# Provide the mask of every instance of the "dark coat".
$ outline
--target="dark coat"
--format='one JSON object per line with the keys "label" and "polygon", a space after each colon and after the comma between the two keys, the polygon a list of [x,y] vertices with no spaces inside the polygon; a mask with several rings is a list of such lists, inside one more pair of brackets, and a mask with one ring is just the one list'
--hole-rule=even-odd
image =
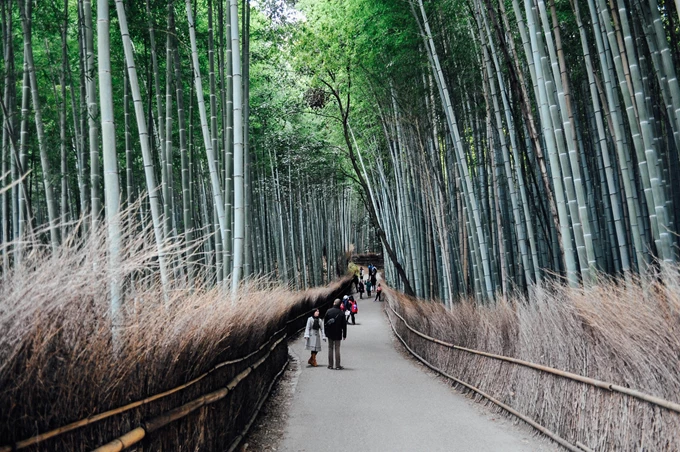
{"label": "dark coat", "polygon": [[327,312],[324,318],[325,329],[326,337],[333,340],[338,340],[345,339],[347,335],[347,326],[345,316],[343,311],[336,307],[332,307]]}

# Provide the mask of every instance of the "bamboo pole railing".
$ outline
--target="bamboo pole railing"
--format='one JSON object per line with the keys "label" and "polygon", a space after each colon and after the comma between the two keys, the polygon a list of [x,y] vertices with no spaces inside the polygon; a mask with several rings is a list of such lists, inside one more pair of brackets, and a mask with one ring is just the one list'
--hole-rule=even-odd
{"label": "bamboo pole railing", "polygon": [[627,395],[675,412],[680,413],[680,404],[647,394],[640,391],[565,371],[519,359],[485,352],[464,347],[449,343],[429,336],[413,328],[392,306],[390,301],[389,307],[392,312],[399,318],[410,331],[426,340],[436,343],[445,347],[498,360],[512,363],[537,370],[547,373],[607,390]]}
{"label": "bamboo pole railing", "polygon": [[[233,378],[225,387],[204,395],[166,413],[144,422],[142,426],[134,429],[98,448],[92,452],[120,452],[142,440],[147,433],[151,433],[163,427],[176,420],[181,419],[197,409],[220,400],[227,396],[229,392],[233,391],[250,373],[266,362],[269,357],[279,344],[287,338],[289,334],[285,334],[271,346],[268,352],[257,361]],[[242,432],[235,438],[229,450],[234,450],[245,436],[258,414],[269,391],[261,396],[254,413]],[[275,332],[265,344],[269,342],[279,333],[286,330],[290,324],[331,303],[331,300],[323,304],[315,307],[286,322],[286,326]],[[270,389],[283,371],[288,362],[286,360],[286,365],[280,370],[269,385]]]}
{"label": "bamboo pole railing", "polygon": [[[581,448],[576,445],[570,443],[556,433],[548,429],[527,416],[519,412],[508,405],[496,399],[478,388],[459,379],[449,374],[430,363],[422,357],[411,348],[397,331],[389,314],[388,319],[393,332],[403,345],[412,355],[426,366],[434,371],[447,378],[471,390],[524,421],[539,431],[552,439],[567,449],[573,452],[583,452],[589,450],[586,448]],[[398,316],[399,316],[390,305],[389,308]]]}
{"label": "bamboo pole railing", "polygon": [[188,415],[194,411],[202,407],[216,402],[223,399],[239,385],[247,376],[261,365],[266,362],[270,355],[287,336],[285,333],[281,338],[274,343],[266,354],[253,364],[241,372],[236,376],[224,387],[204,395],[170,411],[144,422],[142,426],[136,428],[130,431],[108,443],[94,450],[93,452],[119,452],[135,444],[143,439],[148,433],[152,433],[157,430],[171,423]]}
{"label": "bamboo pole railing", "polygon": [[[185,389],[199,382],[220,368],[242,362],[258,354],[268,346],[279,334],[283,333],[288,329],[289,325],[321,308],[330,304],[333,300],[329,300],[287,321],[284,327],[274,332],[259,348],[244,356],[219,363],[201,375],[183,384],[154,395],[71,423],[38,435],[17,442],[13,444],[0,447],[0,452],[12,452],[16,450],[20,450],[66,433],[123,413],[176,393]],[[122,450],[140,441],[153,430],[146,430],[142,427],[138,427],[97,450],[103,452],[114,450]],[[237,385],[239,380],[235,382],[237,377],[226,386],[233,385],[232,389]],[[286,334],[276,342],[276,346],[289,335]],[[251,365],[247,370],[248,374],[253,370]],[[160,422],[159,418],[170,413],[154,418]],[[350,283],[348,279],[343,287]],[[271,349],[265,356],[271,354]],[[122,449],[115,449],[121,445]],[[181,408],[189,404],[185,404]]]}
{"label": "bamboo pole railing", "polygon": [[237,448],[248,433],[252,425],[257,418],[274,385],[286,369],[290,361],[288,358],[285,363],[266,389],[262,394],[255,410],[249,421],[239,435],[233,440],[231,445],[227,452],[233,452]]}
{"label": "bamboo pole railing", "polygon": [[209,370],[195,378],[183,384],[168,390],[140,400],[74,422],[50,431],[19,441],[13,446],[4,446],[0,448],[0,452],[11,452],[14,450],[20,450],[60,435],[134,409],[176,393],[185,389],[199,382],[220,368],[242,362],[261,352],[271,341],[275,337],[286,329],[286,327],[276,331],[275,333],[256,350],[244,356],[219,363]]}

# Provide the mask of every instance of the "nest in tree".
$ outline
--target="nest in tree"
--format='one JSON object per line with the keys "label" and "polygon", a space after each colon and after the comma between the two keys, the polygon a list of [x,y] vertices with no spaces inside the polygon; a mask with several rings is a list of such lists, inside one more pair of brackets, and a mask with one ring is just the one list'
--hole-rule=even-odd
{"label": "nest in tree", "polygon": [[315,109],[321,109],[325,106],[328,99],[328,93],[321,88],[309,88],[305,93],[304,97],[306,102],[310,108]]}

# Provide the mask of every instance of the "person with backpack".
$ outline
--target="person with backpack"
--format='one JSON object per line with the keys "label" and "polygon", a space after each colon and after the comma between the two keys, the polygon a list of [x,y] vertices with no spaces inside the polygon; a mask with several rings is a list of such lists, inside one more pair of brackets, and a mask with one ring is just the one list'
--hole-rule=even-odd
{"label": "person with backpack", "polygon": [[370,299],[371,295],[371,292],[372,284],[370,279],[367,279],[365,284],[367,295]]}
{"label": "person with backpack", "polygon": [[376,296],[374,300],[375,301],[381,301],[381,299],[382,289],[381,284],[378,284],[376,288]]}
{"label": "person with backpack", "polygon": [[358,293],[359,291],[360,299],[364,298],[363,297],[363,294],[365,289],[364,284],[362,280],[360,280],[357,289]]}
{"label": "person with backpack", "polygon": [[350,304],[349,296],[345,295],[341,304],[341,305],[344,310],[345,319],[347,324],[349,324],[349,318],[351,313],[350,308]]}
{"label": "person with backpack", "polygon": [[[328,310],[324,318],[325,332],[329,344],[328,359],[328,368],[342,370],[340,350],[341,341],[346,339],[347,333],[347,325],[345,319],[344,312],[340,310],[341,300],[336,298],[333,303],[333,307]],[[336,367],[333,366],[335,362]]]}
{"label": "person with backpack", "polygon": [[320,314],[319,309],[316,309],[312,316],[308,318],[304,334],[305,342],[305,348],[311,351],[311,356],[308,361],[311,366],[316,367],[318,366],[316,359],[317,353],[322,350],[321,341],[326,341],[324,326],[324,322],[319,317]]}
{"label": "person with backpack", "polygon": [[355,316],[358,312],[358,305],[356,301],[354,300],[353,296],[349,296],[350,310],[350,314],[353,326],[354,325],[356,325],[355,320]]}

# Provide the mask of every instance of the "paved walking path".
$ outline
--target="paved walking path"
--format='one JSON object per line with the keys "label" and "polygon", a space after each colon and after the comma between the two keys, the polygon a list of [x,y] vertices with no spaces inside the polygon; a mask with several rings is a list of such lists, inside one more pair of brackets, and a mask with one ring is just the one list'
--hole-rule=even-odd
{"label": "paved walking path", "polygon": [[388,323],[382,310],[384,304],[365,299],[359,301],[358,325],[349,325],[347,340],[342,342],[341,351],[343,370],[328,370],[327,365],[327,342],[318,356],[319,367],[313,368],[306,364],[310,354],[304,348],[303,337],[292,344],[293,352],[300,358],[300,367],[281,450],[289,452],[358,451],[362,452],[383,451],[447,451],[466,452],[501,451],[505,452],[554,451],[556,447],[536,437],[528,427],[514,425],[506,418],[466,398],[398,352]]}

